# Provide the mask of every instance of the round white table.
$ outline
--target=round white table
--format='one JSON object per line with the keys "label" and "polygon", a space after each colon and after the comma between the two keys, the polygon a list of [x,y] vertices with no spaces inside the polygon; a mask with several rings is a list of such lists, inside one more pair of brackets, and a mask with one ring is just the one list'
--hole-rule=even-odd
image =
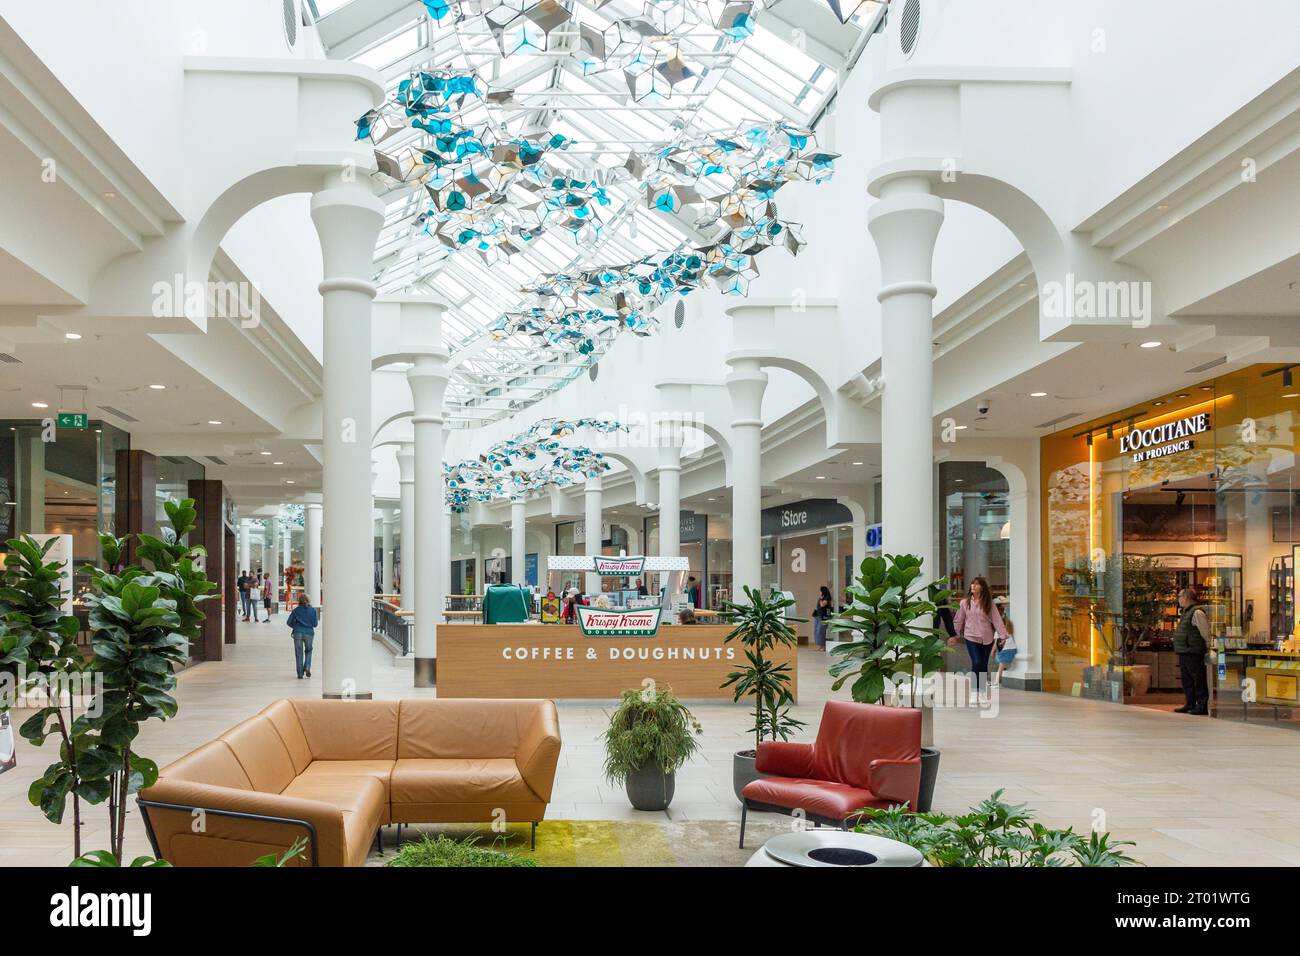
{"label": "round white table", "polygon": [[924,866],[924,861],[920,851],[903,843],[876,836],[832,829],[809,829],[779,835],[767,841],[746,863],[746,867],[767,866],[840,867],[878,868]]}

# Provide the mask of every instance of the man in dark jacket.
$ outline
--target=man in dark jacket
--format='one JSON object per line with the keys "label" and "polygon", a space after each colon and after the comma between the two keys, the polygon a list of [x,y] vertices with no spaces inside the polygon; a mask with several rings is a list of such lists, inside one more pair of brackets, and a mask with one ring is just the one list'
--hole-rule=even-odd
{"label": "man in dark jacket", "polygon": [[1185,705],[1174,712],[1196,715],[1208,715],[1209,696],[1206,663],[1210,635],[1208,619],[1203,608],[1197,604],[1195,592],[1189,588],[1183,588],[1178,595],[1180,613],[1178,622],[1172,634],[1173,649],[1178,656],[1182,686],[1185,694]]}
{"label": "man in dark jacket", "polygon": [[243,620],[248,622],[250,613],[250,579],[247,570],[242,570],[237,580],[237,586],[242,614]]}

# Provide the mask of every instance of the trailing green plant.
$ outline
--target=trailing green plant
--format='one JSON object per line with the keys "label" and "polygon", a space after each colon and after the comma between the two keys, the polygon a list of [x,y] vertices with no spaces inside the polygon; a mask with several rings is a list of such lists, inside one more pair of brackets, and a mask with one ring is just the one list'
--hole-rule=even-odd
{"label": "trailing green plant", "polygon": [[[949,606],[951,595],[943,581],[921,584],[922,559],[912,554],[866,558],[861,564],[858,576],[848,589],[851,602],[829,622],[829,630],[852,636],[839,642],[830,652],[838,658],[830,665],[834,691],[853,678],[850,690],[854,700],[861,703],[880,703],[890,688],[923,678],[941,668],[947,633],[933,626],[933,617],[940,608]],[[918,706],[920,694],[912,694],[912,705]]]}
{"label": "trailing green plant", "polygon": [[633,773],[648,765],[658,766],[665,775],[674,774],[699,748],[697,737],[701,730],[699,723],[689,709],[677,699],[669,688],[648,688],[624,691],[620,704],[611,716],[609,726],[600,737],[605,741],[606,756],[604,767],[605,778],[612,784],[621,784]]}
{"label": "trailing green plant", "polygon": [[32,786],[33,800],[49,818],[61,823],[69,794],[73,802],[74,853],[80,857],[81,798],[87,794],[80,786],[79,760],[86,749],[86,722],[78,718],[76,694],[68,693],[65,707],[60,690],[77,686],[88,665],[76,641],[79,626],[75,617],[63,614],[65,573],[60,562],[45,561],[56,539],[40,544],[27,535],[8,541],[0,583],[0,702],[0,712],[8,709],[20,695],[34,689],[42,693],[48,704],[20,728],[20,734],[35,720],[48,725],[60,740],[60,772],[48,774]]}
{"label": "trailing green plant", "polygon": [[[122,865],[118,859],[112,852],[105,850],[97,850],[77,857],[68,865],[71,867],[116,868]],[[167,861],[148,856],[140,856],[133,859],[129,866],[131,868],[160,867],[168,867],[172,866]]]}
{"label": "trailing green plant", "polygon": [[475,836],[462,841],[456,841],[444,835],[432,836],[426,835],[422,840],[405,844],[385,865],[389,867],[536,867],[541,865],[533,857],[480,847]]}
{"label": "trailing green plant", "polygon": [[300,836],[281,854],[271,853],[256,858],[249,866],[263,868],[273,868],[286,867],[289,863],[303,855],[308,849],[308,839],[304,836]]}
{"label": "trailing green plant", "polygon": [[899,841],[916,848],[931,865],[962,867],[1055,867],[1062,866],[1101,867],[1140,865],[1121,848],[1135,846],[1131,841],[1116,841],[1106,832],[1092,831],[1086,838],[1070,829],[1053,829],[1032,820],[1033,812],[1024,804],[1008,804],[1002,800],[1004,790],[998,790],[964,814],[910,813],[905,806],[864,810],[854,831]]}
{"label": "trailing green plant", "polygon": [[788,662],[775,663],[768,655],[777,646],[796,647],[798,638],[790,623],[803,623],[806,619],[787,617],[785,611],[794,605],[794,601],[773,588],[766,597],[761,590],[744,586],[745,603],[725,601],[722,608],[725,618],[733,627],[724,639],[724,644],[738,639],[743,647],[747,664],[737,671],[729,673],[721,688],[733,687],[733,701],[738,703],[746,696],[754,699],[754,722],[749,731],[754,734],[755,748],[764,740],[787,740],[805,724],[788,714],[794,698],[789,687],[792,671]]}
{"label": "trailing green plant", "polygon": [[[122,860],[129,795],[156,782],[158,769],[154,762],[133,749],[143,723],[152,719],[166,720],[176,714],[174,669],[186,662],[190,642],[198,636],[203,615],[198,606],[215,587],[199,565],[206,551],[188,544],[186,537],[195,528],[196,513],[192,499],[164,503],[169,523],[161,538],[138,534],[137,555],[152,564],[152,570],[133,565],[116,572],[107,569],[119,568],[127,538],[99,535],[104,568],[90,566],[91,590],[83,600],[89,610],[93,657],[87,666],[104,687],[83,714],[76,716],[63,739],[58,758],[30,788],[28,797],[52,822],[61,823],[69,793],[74,796],[74,812],[79,812],[79,801],[108,805],[110,846],[104,859]],[[54,705],[36,712],[20,729],[23,736],[39,747],[53,731],[63,733],[61,709]],[[81,858],[79,835],[75,847],[76,858]]]}

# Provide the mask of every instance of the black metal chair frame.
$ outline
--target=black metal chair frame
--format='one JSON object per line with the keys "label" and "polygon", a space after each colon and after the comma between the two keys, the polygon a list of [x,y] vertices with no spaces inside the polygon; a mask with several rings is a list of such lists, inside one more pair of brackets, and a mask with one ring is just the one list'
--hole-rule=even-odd
{"label": "black metal chair frame", "polygon": [[304,828],[308,832],[311,866],[319,866],[316,827],[307,820],[194,806],[156,802],[136,798],[149,841],[156,857],[161,858],[161,853],[148,811],[149,808],[165,809],[185,812],[192,815],[196,810],[215,816],[298,826]]}

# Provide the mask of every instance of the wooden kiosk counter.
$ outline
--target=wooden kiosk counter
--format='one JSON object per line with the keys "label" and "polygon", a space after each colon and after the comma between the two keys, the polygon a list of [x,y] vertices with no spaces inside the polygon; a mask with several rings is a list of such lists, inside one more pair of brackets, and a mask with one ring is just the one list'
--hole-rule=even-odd
{"label": "wooden kiosk counter", "polygon": [[[602,588],[601,606],[580,607],[581,625],[531,622],[512,624],[443,624],[438,627],[437,664],[438,697],[452,698],[618,699],[624,691],[644,687],[647,681],[669,686],[679,698],[732,700],[732,689],[721,687],[728,675],[747,662],[741,640],[724,641],[731,628],[720,624],[676,624],[671,610],[682,598],[682,579],[687,567],[685,558],[552,556],[548,558],[549,589],[560,595],[580,585],[585,576],[599,577],[603,584],[622,583],[625,589]],[[797,694],[795,648],[777,647],[770,655],[776,663],[790,662],[790,692]],[[638,596],[635,584],[648,584],[655,573],[660,575],[657,598]]]}
{"label": "wooden kiosk counter", "polygon": [[[722,643],[731,628],[721,625],[662,625],[653,637],[585,636],[579,626],[529,623],[493,625],[449,624],[438,627],[437,679],[438,697],[616,699],[626,690],[641,687],[647,679],[670,687],[680,699],[732,699],[732,690],[720,687],[728,675],[746,661],[740,640]],[[775,662],[791,661],[791,692],[798,696],[794,648],[779,647],[770,654]]]}

